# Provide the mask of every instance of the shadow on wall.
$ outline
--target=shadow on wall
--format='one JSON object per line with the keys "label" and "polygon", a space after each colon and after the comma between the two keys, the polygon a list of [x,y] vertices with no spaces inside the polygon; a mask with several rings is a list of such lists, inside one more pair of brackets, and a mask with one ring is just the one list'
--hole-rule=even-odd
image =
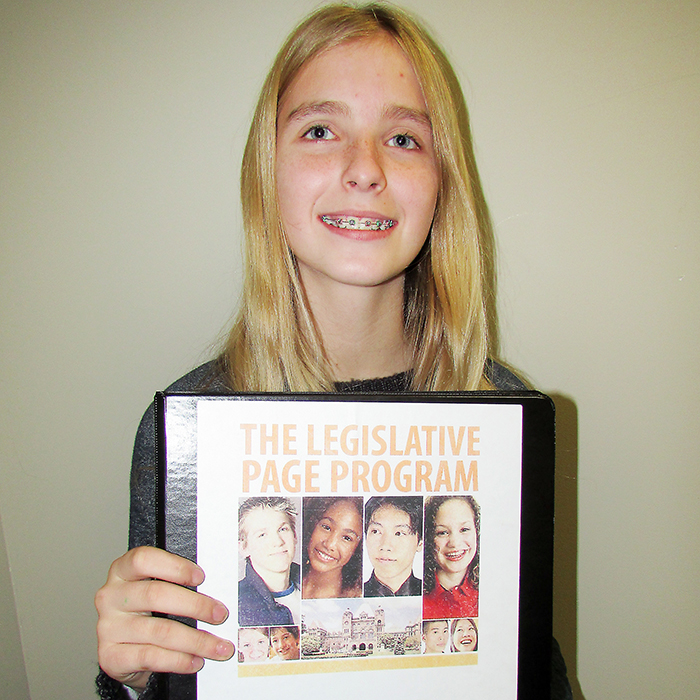
{"label": "shadow on wall", "polygon": [[578,507],[577,491],[578,475],[578,414],[576,405],[570,397],[558,394],[548,394],[556,406],[556,464],[555,489],[554,586],[553,627],[554,635],[560,645],[567,665],[568,675],[575,700],[585,700],[578,678],[577,665],[577,597]]}
{"label": "shadow on wall", "polygon": [[10,570],[1,518],[0,516],[0,593],[0,654],[0,680],[1,686],[0,695],[17,700],[30,700],[29,692],[18,624]]}

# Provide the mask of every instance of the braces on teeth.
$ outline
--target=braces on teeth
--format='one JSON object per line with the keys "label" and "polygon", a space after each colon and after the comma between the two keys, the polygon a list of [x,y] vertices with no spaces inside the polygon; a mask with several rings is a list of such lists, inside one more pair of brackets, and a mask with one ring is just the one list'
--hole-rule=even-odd
{"label": "braces on teeth", "polygon": [[391,228],[396,224],[392,219],[379,220],[368,218],[351,217],[345,218],[332,218],[325,215],[321,217],[323,222],[338,228],[343,229],[382,231]]}

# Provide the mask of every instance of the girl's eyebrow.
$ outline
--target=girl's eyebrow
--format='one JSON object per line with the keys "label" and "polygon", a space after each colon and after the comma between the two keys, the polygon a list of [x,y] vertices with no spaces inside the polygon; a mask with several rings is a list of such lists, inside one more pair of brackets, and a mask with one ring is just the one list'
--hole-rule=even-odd
{"label": "girl's eyebrow", "polygon": [[318,114],[328,114],[326,115],[340,114],[344,116],[349,116],[350,110],[347,104],[343,102],[327,100],[329,101],[303,103],[290,112],[285,121],[290,122],[296,120],[302,120],[310,116]]}
{"label": "girl's eyebrow", "polygon": [[[451,527],[461,527],[465,525],[470,525],[472,524],[470,520],[466,520],[464,521],[458,522],[454,525]],[[449,529],[450,525],[444,525],[436,523],[435,525],[435,529]]]}
{"label": "girl's eyebrow", "polygon": [[432,125],[428,115],[425,111],[398,105],[389,105],[384,110],[383,115],[385,119],[392,120],[407,120],[416,123],[418,126],[426,129],[432,133]]}

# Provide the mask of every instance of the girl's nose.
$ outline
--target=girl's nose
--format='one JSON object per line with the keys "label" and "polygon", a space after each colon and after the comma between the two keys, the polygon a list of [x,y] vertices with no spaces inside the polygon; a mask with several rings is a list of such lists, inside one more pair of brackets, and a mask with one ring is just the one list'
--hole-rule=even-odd
{"label": "girl's nose", "polygon": [[337,543],[337,536],[333,533],[328,533],[325,538],[324,543],[329,550],[334,551]]}
{"label": "girl's nose", "polygon": [[343,176],[345,188],[380,193],[386,186],[386,179],[376,146],[371,142],[359,141],[350,146],[348,154],[348,163]]}

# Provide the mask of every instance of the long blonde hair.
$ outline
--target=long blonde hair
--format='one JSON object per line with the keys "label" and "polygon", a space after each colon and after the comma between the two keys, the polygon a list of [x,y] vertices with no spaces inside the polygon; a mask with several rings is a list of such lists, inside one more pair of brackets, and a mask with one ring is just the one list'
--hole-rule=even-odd
{"label": "long blonde hair", "polygon": [[281,49],[265,81],[252,122],[242,163],[241,196],[246,244],[243,296],[240,311],[220,359],[233,389],[244,391],[333,391],[334,380],[300,280],[295,260],[286,240],[277,200],[276,163],[277,110],[281,99],[303,66],[324,50],[384,32],[397,42],[412,64],[422,89],[432,126],[440,180],[437,203],[431,231],[423,250],[405,273],[404,289],[405,332],[413,350],[411,387],[416,390],[471,390],[490,387],[484,371],[489,350],[489,308],[493,287],[492,236],[473,154],[467,111],[458,81],[443,51],[414,19],[398,8],[374,3],[362,6],[328,5],[314,12],[293,31]]}

